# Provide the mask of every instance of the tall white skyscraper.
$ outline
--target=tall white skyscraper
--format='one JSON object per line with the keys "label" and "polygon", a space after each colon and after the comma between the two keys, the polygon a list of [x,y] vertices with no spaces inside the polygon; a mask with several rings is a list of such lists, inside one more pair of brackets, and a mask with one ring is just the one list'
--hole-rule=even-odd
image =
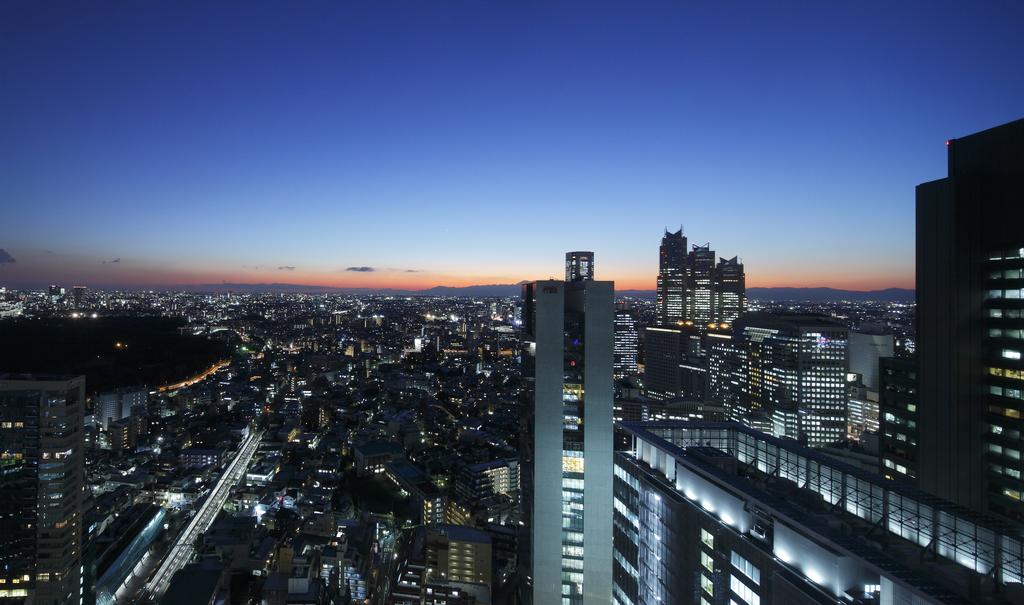
{"label": "tall white skyscraper", "polygon": [[523,501],[529,544],[523,555],[533,603],[570,605],[611,603],[612,562],[613,346],[614,287],[612,282],[589,281],[567,282],[550,280],[524,285],[524,373],[532,383],[532,400],[525,418],[528,436],[524,450]]}

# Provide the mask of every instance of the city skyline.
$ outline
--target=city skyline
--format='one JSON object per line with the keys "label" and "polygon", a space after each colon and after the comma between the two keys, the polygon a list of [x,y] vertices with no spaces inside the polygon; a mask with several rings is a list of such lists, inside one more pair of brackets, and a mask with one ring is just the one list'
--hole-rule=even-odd
{"label": "city skyline", "polygon": [[[94,287],[167,287],[228,282],[409,289],[511,283],[561,275],[560,256],[568,248],[596,251],[599,279],[616,281],[616,288],[653,290],[658,265],[653,251],[664,229],[684,228],[690,241],[740,255],[751,287],[822,286],[858,290],[913,286],[913,186],[944,172],[944,141],[1017,118],[1024,81],[1012,67],[1024,48],[1017,31],[1019,5],[931,8],[925,21],[912,6],[890,7],[883,20],[871,7],[788,9],[748,7],[746,20],[719,8],[660,6],[638,10],[597,4],[584,13],[565,7],[400,5],[403,10],[314,4],[282,14],[270,5],[204,7],[202,16],[179,6],[132,10],[68,6],[55,15],[38,6],[6,5],[0,39],[0,75],[10,84],[0,94],[0,202],[6,210],[0,229],[0,286],[25,287],[79,283]],[[950,43],[965,34],[971,45]]]}
{"label": "city skyline", "polygon": [[0,5],[0,605],[667,605],[1024,605],[1024,70],[1024,2],[1005,0],[959,3],[482,2],[478,0],[357,2],[15,2]]}

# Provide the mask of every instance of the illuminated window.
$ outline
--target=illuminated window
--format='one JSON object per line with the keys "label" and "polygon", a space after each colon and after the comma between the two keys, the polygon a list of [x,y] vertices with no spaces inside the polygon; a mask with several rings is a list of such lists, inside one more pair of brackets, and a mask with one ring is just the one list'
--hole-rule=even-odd
{"label": "illuminated window", "polygon": [[733,566],[757,585],[760,585],[760,570],[750,562],[738,554],[734,550],[731,554],[731,562]]}
{"label": "illuminated window", "polygon": [[702,528],[701,531],[701,542],[710,548],[714,548],[714,536],[709,532]]}
{"label": "illuminated window", "polygon": [[562,468],[563,472],[584,473],[584,457],[567,456],[563,456],[563,461]]}
{"label": "illuminated window", "polygon": [[749,605],[760,605],[760,600],[759,596],[736,576],[731,574],[730,579],[730,589],[746,603]]}
{"label": "illuminated window", "polygon": [[701,574],[701,587],[703,591],[712,596],[714,595],[714,591],[713,584],[712,580],[706,574]]}
{"label": "illuminated window", "polygon": [[711,572],[714,572],[714,560],[709,554],[702,550],[701,553],[701,563],[704,568]]}

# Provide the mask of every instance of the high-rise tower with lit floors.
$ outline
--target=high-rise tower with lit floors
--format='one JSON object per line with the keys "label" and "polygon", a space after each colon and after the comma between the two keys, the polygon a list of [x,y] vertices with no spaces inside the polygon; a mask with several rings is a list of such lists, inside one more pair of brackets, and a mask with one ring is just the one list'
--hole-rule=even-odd
{"label": "high-rise tower with lit floors", "polygon": [[638,370],[638,358],[639,334],[636,313],[628,303],[623,303],[616,306],[614,318],[614,374],[616,379],[636,375]]}
{"label": "high-rise tower with lit floors", "polygon": [[919,372],[917,421],[919,485],[922,489],[976,510],[994,512],[1024,520],[1024,227],[1024,120],[1020,120],[948,142],[948,177],[919,185],[916,192],[917,244],[917,320]]}
{"label": "high-rise tower with lit floors", "polygon": [[713,291],[714,322],[730,324],[736,321],[746,310],[747,303],[745,289],[745,277],[744,266],[736,256],[730,259],[720,258],[714,270],[712,287]]}
{"label": "high-rise tower with lit floors", "polygon": [[673,233],[665,232],[659,250],[659,272],[657,278],[657,323],[662,326],[675,325],[686,319],[688,314],[687,299],[688,276],[687,271],[687,239],[680,230]]}
{"label": "high-rise tower with lit floors", "polygon": [[21,375],[0,375],[0,603],[7,598],[19,598],[29,603],[44,605],[80,604],[85,590],[82,584],[82,507],[84,476],[84,377],[44,377]]}
{"label": "high-rise tower with lit floors", "polygon": [[522,550],[531,603],[572,605],[610,603],[612,563],[612,500],[611,483],[613,444],[613,283],[588,280],[569,282],[549,280],[525,284],[523,290],[524,309],[524,374],[533,385],[525,420],[527,436],[523,453],[524,518],[529,546]]}
{"label": "high-rise tower with lit floors", "polygon": [[702,330],[710,323],[716,319],[714,288],[716,253],[710,249],[709,243],[702,246],[694,245],[688,259],[690,280],[692,287],[687,290],[689,315],[685,318],[693,321],[695,326]]}

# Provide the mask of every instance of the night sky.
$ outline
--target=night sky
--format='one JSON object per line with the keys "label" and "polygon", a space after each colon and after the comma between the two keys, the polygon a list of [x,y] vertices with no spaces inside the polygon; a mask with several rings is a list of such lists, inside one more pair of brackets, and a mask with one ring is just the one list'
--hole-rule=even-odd
{"label": "night sky", "polygon": [[595,250],[599,279],[614,279],[620,288],[653,288],[662,229],[683,226],[692,243],[710,242],[720,256],[743,258],[750,286],[913,287],[915,185],[945,176],[945,141],[1024,116],[1024,3],[740,2],[496,2],[54,3],[11,0],[0,4],[0,250],[0,286],[84,283],[96,287],[242,282],[401,287],[503,283],[560,275],[566,249]]}

